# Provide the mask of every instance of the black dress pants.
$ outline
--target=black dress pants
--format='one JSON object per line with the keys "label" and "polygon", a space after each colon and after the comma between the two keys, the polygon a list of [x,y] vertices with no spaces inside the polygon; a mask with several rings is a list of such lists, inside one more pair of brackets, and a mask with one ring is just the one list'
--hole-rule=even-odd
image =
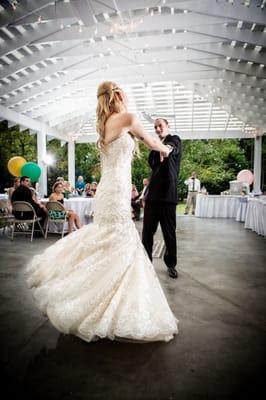
{"label": "black dress pants", "polygon": [[176,204],[171,203],[155,202],[146,202],[144,210],[144,216],[142,237],[142,241],[144,246],[151,261],[152,261],[153,238],[156,231],[159,223],[161,227],[166,249],[164,256],[164,261],[167,267],[172,268],[176,266],[177,260],[176,228]]}

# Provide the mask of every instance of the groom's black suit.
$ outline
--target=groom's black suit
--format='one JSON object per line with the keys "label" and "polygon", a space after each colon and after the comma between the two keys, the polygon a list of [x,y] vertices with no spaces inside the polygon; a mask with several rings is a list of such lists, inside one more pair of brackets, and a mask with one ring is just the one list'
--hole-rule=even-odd
{"label": "groom's black suit", "polygon": [[181,157],[181,139],[176,135],[168,135],[163,140],[163,144],[172,146],[172,150],[168,157],[162,162],[160,162],[160,153],[155,151],[151,151],[148,161],[152,171],[145,201],[144,216],[142,239],[143,244],[151,260],[152,258],[153,237],[160,221],[161,227],[166,247],[164,260],[168,268],[175,268],[177,261],[176,232],[176,206],[178,199],[177,182]]}

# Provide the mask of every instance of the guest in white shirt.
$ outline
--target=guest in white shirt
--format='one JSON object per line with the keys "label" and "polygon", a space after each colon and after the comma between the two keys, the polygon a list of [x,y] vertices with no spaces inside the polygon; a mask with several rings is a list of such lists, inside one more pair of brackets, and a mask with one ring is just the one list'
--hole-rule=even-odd
{"label": "guest in white shirt", "polygon": [[195,214],[196,202],[198,192],[200,192],[200,180],[196,178],[196,173],[197,172],[193,171],[191,177],[189,178],[184,182],[188,187],[187,203],[186,204],[185,213],[183,214],[188,214],[191,207],[192,205],[192,215],[194,215]]}

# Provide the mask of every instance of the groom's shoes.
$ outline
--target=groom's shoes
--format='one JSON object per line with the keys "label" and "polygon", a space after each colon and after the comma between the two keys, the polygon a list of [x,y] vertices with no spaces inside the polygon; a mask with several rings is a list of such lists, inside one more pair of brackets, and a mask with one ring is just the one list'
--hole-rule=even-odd
{"label": "groom's shoes", "polygon": [[178,273],[176,269],[174,268],[176,267],[168,267],[168,274],[170,277],[175,279],[178,278]]}

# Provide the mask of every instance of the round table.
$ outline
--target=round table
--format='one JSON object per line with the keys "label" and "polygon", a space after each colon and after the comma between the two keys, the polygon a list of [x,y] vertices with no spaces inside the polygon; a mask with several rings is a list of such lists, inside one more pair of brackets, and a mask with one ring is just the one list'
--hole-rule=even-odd
{"label": "round table", "polygon": [[197,217],[210,218],[236,218],[238,210],[240,206],[240,201],[245,197],[238,195],[208,195],[198,194],[197,198],[195,214]]}
{"label": "round table", "polygon": [[254,231],[258,234],[266,237],[266,196],[261,196],[263,197],[257,198],[249,199],[248,203],[247,208],[245,223],[245,228],[250,229]]}

